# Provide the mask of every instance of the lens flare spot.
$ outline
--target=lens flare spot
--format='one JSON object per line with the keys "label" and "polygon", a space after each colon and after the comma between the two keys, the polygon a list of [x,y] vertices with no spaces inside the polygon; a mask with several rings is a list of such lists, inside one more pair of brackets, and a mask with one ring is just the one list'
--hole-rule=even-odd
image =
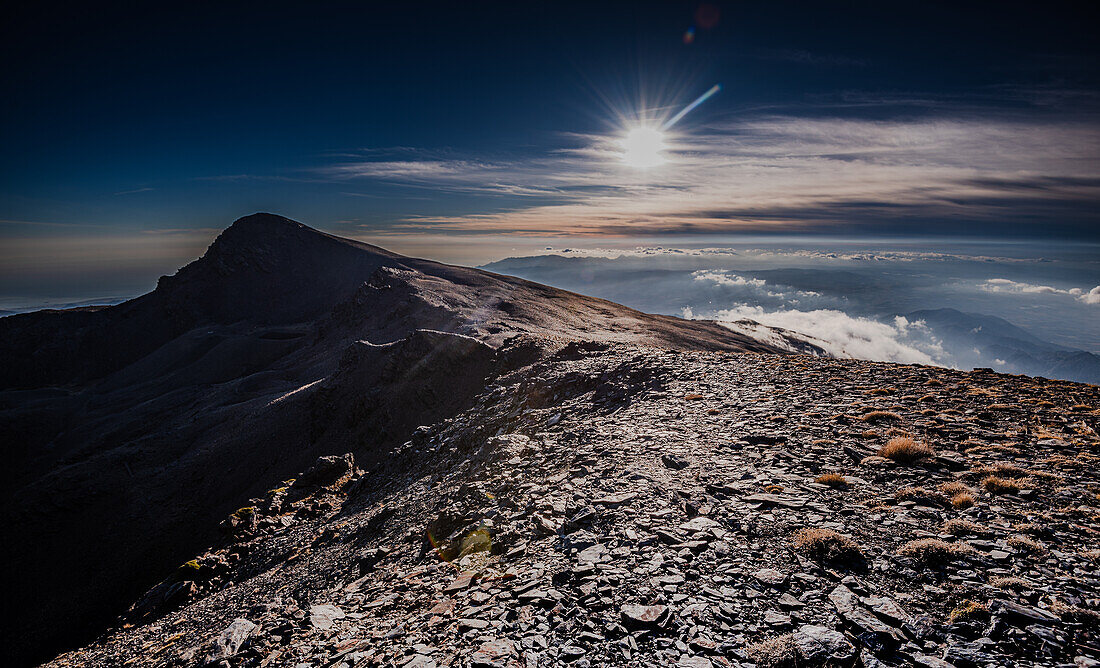
{"label": "lens flare spot", "polygon": [[642,169],[658,166],[666,162],[664,154],[666,147],[664,133],[656,128],[644,126],[639,126],[629,129],[620,143],[623,150],[622,161],[630,167]]}

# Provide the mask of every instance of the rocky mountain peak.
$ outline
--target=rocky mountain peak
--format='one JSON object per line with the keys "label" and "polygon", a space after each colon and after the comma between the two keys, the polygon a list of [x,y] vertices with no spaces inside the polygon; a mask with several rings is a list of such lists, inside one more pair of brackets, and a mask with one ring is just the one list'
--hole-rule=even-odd
{"label": "rocky mountain peak", "polygon": [[1022,377],[789,354],[712,322],[680,320],[490,272],[404,257],[266,213],[237,220],[195,261],[140,299],[92,312],[56,311],[0,318],[0,430],[8,439],[3,527],[18,549],[4,568],[9,606],[19,611],[8,656],[18,666],[100,638],[95,644],[55,659],[56,666],[113,666],[131,660],[169,666],[431,666],[616,665],[745,666],[1056,665],[1096,656],[1097,543],[1097,387]]}

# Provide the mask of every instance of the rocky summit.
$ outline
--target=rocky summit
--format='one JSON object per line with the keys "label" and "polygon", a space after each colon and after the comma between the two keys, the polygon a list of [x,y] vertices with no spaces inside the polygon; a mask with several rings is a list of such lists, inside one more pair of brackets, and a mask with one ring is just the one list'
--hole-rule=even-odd
{"label": "rocky summit", "polygon": [[[17,553],[6,571],[19,620],[16,662],[62,666],[526,667],[552,666],[893,666],[1100,666],[1100,436],[1100,389],[1090,385],[997,374],[784,353],[710,323],[680,321],[494,274],[401,257],[267,216],[239,220],[197,261],[142,298],[110,309],[39,313],[0,320],[3,359],[35,359],[9,366],[0,395],[6,428],[21,439],[7,513]],[[133,344],[92,361],[84,358],[111,340]]]}

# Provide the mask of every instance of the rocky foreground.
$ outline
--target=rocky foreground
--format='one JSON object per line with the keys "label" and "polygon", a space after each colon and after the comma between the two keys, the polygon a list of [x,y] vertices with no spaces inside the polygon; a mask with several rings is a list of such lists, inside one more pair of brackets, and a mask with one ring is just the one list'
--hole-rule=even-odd
{"label": "rocky foreground", "polygon": [[323,458],[308,473],[240,506],[223,524],[226,539],[188,562],[134,605],[118,626],[93,644],[52,660],[54,666],[574,666],[1100,666],[1100,483],[1098,479],[1100,388],[1024,377],[799,356],[667,351],[631,345],[575,344],[493,380],[468,410],[428,427],[364,472],[349,455]]}

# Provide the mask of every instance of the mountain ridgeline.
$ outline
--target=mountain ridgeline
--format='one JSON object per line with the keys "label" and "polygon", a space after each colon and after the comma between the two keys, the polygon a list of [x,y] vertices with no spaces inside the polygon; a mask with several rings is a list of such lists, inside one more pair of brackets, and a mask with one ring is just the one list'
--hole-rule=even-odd
{"label": "mountain ridgeline", "polygon": [[5,573],[14,604],[22,611],[14,642],[18,656],[39,658],[98,632],[141,592],[218,535],[217,520],[238,507],[240,500],[275,486],[323,455],[353,451],[362,462],[382,460],[420,425],[436,422],[466,407],[493,376],[568,341],[631,343],[675,350],[770,351],[774,349],[715,324],[649,315],[609,302],[489,272],[403,257],[373,246],[325,234],[277,215],[256,214],[238,220],[217,238],[202,257],[160,281],[153,292],[115,306],[32,312],[0,319],[0,404],[11,480],[3,502],[14,551]]}

